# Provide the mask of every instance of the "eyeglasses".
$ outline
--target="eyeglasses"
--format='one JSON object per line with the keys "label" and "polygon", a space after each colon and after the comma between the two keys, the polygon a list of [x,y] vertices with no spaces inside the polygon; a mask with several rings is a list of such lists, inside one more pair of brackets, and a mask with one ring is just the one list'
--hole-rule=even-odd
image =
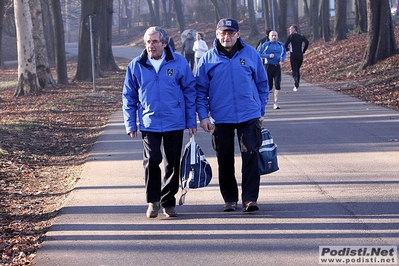
{"label": "eyeglasses", "polygon": [[227,36],[232,37],[238,32],[235,31],[218,31],[218,34],[223,37]]}

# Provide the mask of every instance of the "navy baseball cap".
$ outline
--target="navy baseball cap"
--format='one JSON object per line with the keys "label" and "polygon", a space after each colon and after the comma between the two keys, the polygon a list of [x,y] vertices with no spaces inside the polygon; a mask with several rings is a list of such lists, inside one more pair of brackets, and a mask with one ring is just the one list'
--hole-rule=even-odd
{"label": "navy baseball cap", "polygon": [[237,21],[233,19],[229,18],[223,18],[218,22],[217,27],[216,29],[220,31],[230,30],[233,31],[238,31],[239,29],[239,27]]}

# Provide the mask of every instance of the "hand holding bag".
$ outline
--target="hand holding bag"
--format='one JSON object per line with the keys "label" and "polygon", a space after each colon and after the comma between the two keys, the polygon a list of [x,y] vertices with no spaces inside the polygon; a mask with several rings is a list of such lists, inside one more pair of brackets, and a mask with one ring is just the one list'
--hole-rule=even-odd
{"label": "hand holding bag", "polygon": [[179,206],[184,204],[185,197],[189,189],[193,189],[205,187],[208,185],[212,178],[212,170],[210,165],[206,159],[204,154],[202,150],[199,145],[195,141],[194,135],[190,140],[185,147],[184,150],[181,162],[180,173],[181,184],[182,190],[181,196],[179,202]]}
{"label": "hand holding bag", "polygon": [[258,161],[260,175],[269,174],[278,170],[279,170],[277,158],[277,145],[274,143],[273,138],[269,131],[265,128],[262,128],[261,132],[262,136],[262,144],[259,149],[259,163]]}

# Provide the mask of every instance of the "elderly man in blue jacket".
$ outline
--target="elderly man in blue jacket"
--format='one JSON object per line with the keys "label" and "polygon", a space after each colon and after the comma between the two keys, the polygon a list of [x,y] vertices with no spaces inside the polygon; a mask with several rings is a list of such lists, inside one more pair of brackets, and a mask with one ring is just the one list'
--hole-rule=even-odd
{"label": "elderly man in blue jacket", "polygon": [[[145,171],[146,198],[148,205],[146,216],[150,218],[158,217],[158,211],[162,206],[164,215],[168,217],[177,217],[175,207],[176,203],[175,196],[179,188],[180,161],[184,129],[188,129],[190,136],[195,135],[197,130],[195,101],[196,97],[195,79],[186,59],[182,56],[173,52],[168,42],[169,38],[166,31],[158,27],[150,27],[144,34],[146,49],[128,65],[123,90],[123,114],[127,134],[133,138],[137,136],[138,129],[141,131],[144,149],[143,160]],[[162,142],[165,156],[165,172],[162,177],[160,167],[163,157],[161,149]],[[139,129],[135,117],[138,117]]]}
{"label": "elderly man in blue jacket", "polygon": [[239,200],[237,180],[235,176],[234,155],[234,138],[236,130],[240,147],[242,162],[242,204],[244,212],[251,212],[259,210],[257,200],[259,195],[260,177],[258,165],[259,147],[262,141],[261,134],[261,127],[269,93],[267,76],[262,62],[256,50],[251,46],[244,43],[240,36],[239,26],[236,20],[229,18],[224,18],[217,23],[216,36],[213,48],[203,55],[199,62],[196,74],[197,90],[197,110],[201,127],[207,132],[212,132],[213,146],[216,152],[219,169],[218,168],[220,190],[224,201],[223,211],[235,211]]}

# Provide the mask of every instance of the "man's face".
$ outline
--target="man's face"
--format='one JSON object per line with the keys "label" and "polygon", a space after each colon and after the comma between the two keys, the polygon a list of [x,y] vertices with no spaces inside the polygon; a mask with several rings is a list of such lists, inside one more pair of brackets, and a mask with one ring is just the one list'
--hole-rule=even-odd
{"label": "man's face", "polygon": [[151,58],[158,59],[162,56],[164,49],[166,46],[166,44],[161,42],[160,39],[160,34],[158,33],[153,33],[155,34],[147,35],[145,39],[146,49],[148,54]]}
{"label": "man's face", "polygon": [[229,51],[235,44],[240,35],[240,32],[238,31],[226,30],[222,31],[216,30],[216,36],[219,40],[220,44],[227,50]]}
{"label": "man's face", "polygon": [[295,28],[291,26],[290,28],[289,26],[289,33],[292,34],[296,32]]}
{"label": "man's face", "polygon": [[278,35],[276,31],[271,31],[269,34],[269,38],[272,42],[276,42],[278,38]]}

